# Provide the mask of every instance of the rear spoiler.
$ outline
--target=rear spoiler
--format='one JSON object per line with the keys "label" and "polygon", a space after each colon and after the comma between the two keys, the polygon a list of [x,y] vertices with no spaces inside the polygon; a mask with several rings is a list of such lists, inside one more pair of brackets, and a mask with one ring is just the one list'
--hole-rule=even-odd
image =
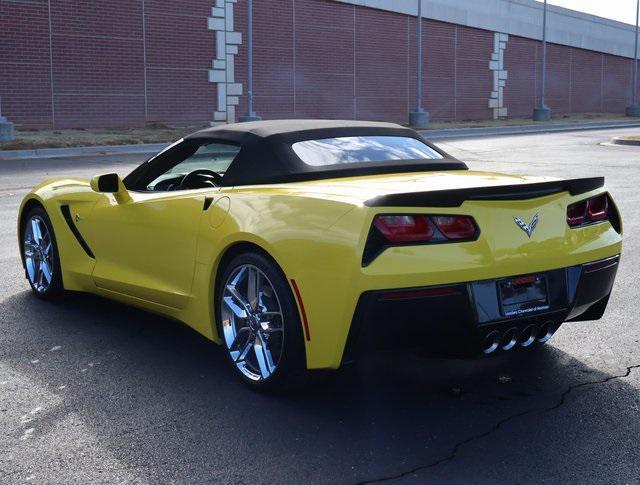
{"label": "rear spoiler", "polygon": [[577,195],[597,189],[604,186],[604,177],[593,177],[526,184],[480,187],[475,187],[424,192],[405,193],[382,195],[365,201],[366,207],[459,207],[465,200],[525,200],[568,191],[572,195]]}

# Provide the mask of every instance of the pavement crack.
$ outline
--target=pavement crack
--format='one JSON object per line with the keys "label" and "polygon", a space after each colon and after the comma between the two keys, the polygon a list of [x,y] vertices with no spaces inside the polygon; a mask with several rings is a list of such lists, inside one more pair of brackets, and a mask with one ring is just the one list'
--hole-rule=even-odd
{"label": "pavement crack", "polygon": [[636,365],[628,366],[625,373],[620,375],[614,375],[598,381],[591,381],[585,382],[571,386],[561,395],[559,401],[553,406],[540,412],[550,412],[555,410],[559,408],[564,405],[569,394],[576,389],[587,386],[591,385],[595,385],[604,384],[610,381],[617,379],[629,377],[629,376],[634,369],[640,368],[640,364]]}
{"label": "pavement crack", "polygon": [[409,476],[418,472],[430,469],[451,461],[456,458],[460,449],[470,443],[481,440],[496,432],[504,425],[518,418],[528,415],[539,413],[547,413],[556,410],[564,405],[569,395],[577,389],[588,386],[604,384],[614,380],[629,377],[633,370],[640,368],[640,364],[626,367],[626,371],[622,374],[617,375],[613,375],[601,380],[584,382],[570,386],[561,394],[557,402],[553,405],[542,409],[538,408],[531,409],[505,417],[497,422],[488,430],[455,443],[450,453],[446,456],[424,465],[418,466],[406,471],[390,476],[356,482],[357,485],[363,485],[396,480]]}

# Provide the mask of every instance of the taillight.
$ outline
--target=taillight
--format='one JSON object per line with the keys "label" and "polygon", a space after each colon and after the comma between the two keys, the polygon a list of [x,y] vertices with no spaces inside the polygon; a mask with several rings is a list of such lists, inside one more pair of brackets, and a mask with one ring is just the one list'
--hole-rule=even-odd
{"label": "taillight", "polygon": [[569,205],[567,209],[567,221],[569,225],[573,227],[583,225],[586,218],[587,200]]}
{"label": "taillight", "polygon": [[409,244],[436,244],[440,243],[472,241],[478,237],[479,230],[474,219],[470,216],[458,215],[390,214],[383,214],[375,216],[364,250],[362,264],[366,266],[388,247],[396,245]]}
{"label": "taillight", "polygon": [[607,193],[599,196],[592,198],[588,200],[587,209],[587,215],[591,221],[599,221],[604,220],[608,218],[608,198]]}
{"label": "taillight", "polygon": [[476,228],[473,218],[466,216],[435,216],[431,218],[435,224],[445,237],[452,240],[463,240],[473,238],[476,232]]}
{"label": "taillight", "polygon": [[578,227],[592,223],[603,221],[609,219],[609,197],[606,193],[569,205],[567,209],[567,222],[570,227]]}
{"label": "taillight", "polygon": [[378,215],[374,220],[374,226],[384,237],[389,243],[434,242],[440,242],[452,240],[459,241],[473,239],[476,235],[477,227],[473,218],[468,216],[447,215],[439,216],[413,215]]}
{"label": "taillight", "polygon": [[375,218],[374,225],[384,236],[389,241],[395,243],[417,242],[430,241],[434,234],[433,225],[427,217],[415,215],[382,215]]}

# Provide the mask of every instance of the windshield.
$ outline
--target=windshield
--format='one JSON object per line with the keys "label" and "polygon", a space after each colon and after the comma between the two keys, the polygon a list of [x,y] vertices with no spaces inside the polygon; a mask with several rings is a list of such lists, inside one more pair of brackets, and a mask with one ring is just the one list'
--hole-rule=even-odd
{"label": "windshield", "polygon": [[297,156],[305,163],[312,166],[322,166],[353,163],[374,162],[398,160],[433,159],[443,159],[442,155],[418,139],[400,136],[352,136],[311,140],[294,143],[292,147]]}

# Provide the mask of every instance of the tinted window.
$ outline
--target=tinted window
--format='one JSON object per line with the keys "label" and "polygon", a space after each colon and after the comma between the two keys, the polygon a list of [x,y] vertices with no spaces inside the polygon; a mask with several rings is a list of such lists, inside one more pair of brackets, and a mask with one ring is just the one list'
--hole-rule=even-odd
{"label": "tinted window", "polygon": [[297,155],[304,163],[313,166],[323,166],[340,164],[402,160],[427,159],[443,159],[440,154],[421,141],[410,137],[394,136],[353,136],[304,141],[295,143],[291,146]]}

